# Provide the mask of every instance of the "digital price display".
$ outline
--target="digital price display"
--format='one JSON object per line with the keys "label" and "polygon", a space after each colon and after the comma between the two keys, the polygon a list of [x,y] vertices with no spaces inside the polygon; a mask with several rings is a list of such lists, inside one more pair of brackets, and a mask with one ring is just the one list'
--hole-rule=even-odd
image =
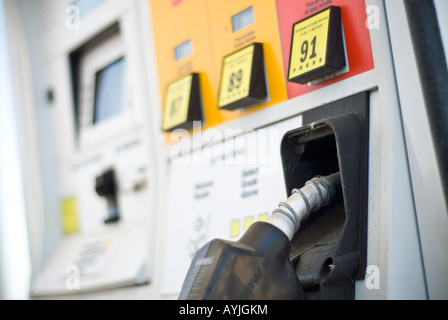
{"label": "digital price display", "polygon": [[193,53],[193,47],[191,39],[186,41],[178,45],[174,48],[175,60],[178,61],[187,57],[191,56]]}
{"label": "digital price display", "polygon": [[253,43],[223,58],[221,77],[218,101],[218,108],[221,109],[233,110],[239,108],[247,107],[264,101],[267,96],[266,80],[265,71],[263,49],[262,43]]}
{"label": "digital price display", "polygon": [[293,25],[292,38],[288,76],[288,81],[301,84],[305,84],[341,69],[346,65],[342,33],[341,8],[335,6],[331,6],[305,19],[298,22]]}
{"label": "digital price display", "polygon": [[191,73],[169,84],[167,90],[163,114],[162,129],[164,131],[171,131],[178,128],[191,129],[194,121],[202,121],[202,108],[199,85],[199,75],[196,73]]}
{"label": "digital price display", "polygon": [[232,16],[232,26],[233,32],[236,32],[254,23],[254,15],[253,8],[252,6]]}

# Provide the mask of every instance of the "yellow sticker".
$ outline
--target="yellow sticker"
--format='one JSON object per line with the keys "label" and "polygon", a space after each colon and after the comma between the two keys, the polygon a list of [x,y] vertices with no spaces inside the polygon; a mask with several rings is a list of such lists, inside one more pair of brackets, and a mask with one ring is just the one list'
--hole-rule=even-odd
{"label": "yellow sticker", "polygon": [[240,219],[235,219],[231,221],[230,230],[230,237],[234,238],[239,236],[240,228]]}
{"label": "yellow sticker", "polygon": [[258,221],[264,221],[268,218],[269,214],[267,213],[263,213],[265,214],[259,214],[258,217]]}
{"label": "yellow sticker", "polygon": [[248,228],[252,225],[254,221],[254,217],[250,216],[251,217],[246,217],[244,220],[244,232],[246,232]]}
{"label": "yellow sticker", "polygon": [[220,85],[218,107],[222,107],[246,97],[249,95],[251,74],[252,72],[252,67],[254,52],[254,45],[250,45],[224,58]]}
{"label": "yellow sticker", "polygon": [[169,84],[166,95],[164,111],[163,115],[163,119],[162,130],[168,130],[187,121],[189,108],[189,104],[191,91],[192,81],[193,75],[190,74],[186,76]]}
{"label": "yellow sticker", "polygon": [[79,230],[79,222],[78,215],[77,202],[75,197],[69,197],[71,198],[66,198],[62,200],[62,205],[61,203],[62,208],[63,222],[64,231],[67,235],[68,234],[75,232]]}
{"label": "yellow sticker", "polygon": [[289,79],[296,77],[325,65],[327,44],[328,40],[330,13],[330,8],[319,13],[294,25],[291,52],[289,74]]}

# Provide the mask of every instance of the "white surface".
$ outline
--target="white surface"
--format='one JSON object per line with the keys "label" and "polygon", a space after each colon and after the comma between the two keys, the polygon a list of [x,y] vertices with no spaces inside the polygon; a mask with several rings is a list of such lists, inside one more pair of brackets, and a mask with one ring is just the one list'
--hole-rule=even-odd
{"label": "white surface", "polygon": [[[425,277],[427,284],[427,294],[430,299],[448,299],[448,278],[444,275],[448,269],[448,250],[444,247],[448,240],[448,213],[445,203],[430,131],[430,124],[428,120],[414,53],[403,1],[389,1],[387,5],[388,15],[395,17],[389,21],[399,97],[401,105],[401,111],[406,137],[406,142],[412,180],[413,196],[415,200],[416,216],[420,241]],[[441,23],[445,37],[448,30],[445,20]],[[417,256],[414,261],[409,262],[414,266],[420,263]],[[407,282],[403,278],[403,283],[411,283],[415,284],[415,280]],[[439,3],[439,10],[444,6]]]}
{"label": "white surface", "polygon": [[26,210],[24,200],[22,174],[20,164],[20,158],[16,124],[15,105],[12,93],[12,84],[5,14],[3,0],[0,0],[0,71],[0,117],[0,299],[26,299],[29,294],[29,283],[31,275],[31,264],[30,260],[26,219]]}
{"label": "white surface", "polygon": [[[139,273],[146,263],[145,253],[147,249],[146,222],[142,221],[141,223],[132,223],[128,224],[122,223],[90,232],[85,232],[66,237],[59,246],[49,263],[39,275],[32,288],[32,297],[45,296],[81,294],[87,292],[133,285],[139,282]],[[79,270],[79,287],[75,287],[73,280],[78,274]],[[87,257],[86,252],[86,246],[95,251]],[[71,267],[77,268],[75,273]]]}
{"label": "white surface", "polygon": [[[44,235],[39,239],[45,246],[50,244],[55,248],[48,257],[44,257],[41,268],[33,264],[35,275],[31,292],[34,296],[75,294],[129,285],[150,279],[154,261],[149,257],[153,241],[155,212],[151,206],[156,204],[157,194],[154,159],[148,111],[151,107],[148,102],[146,77],[144,73],[140,37],[138,1],[106,1],[80,21],[80,28],[68,28],[65,23],[68,17],[64,9],[71,2],[63,1],[41,0],[44,17],[39,20],[46,28],[40,33],[45,36],[38,42],[47,44],[42,51],[32,51],[32,57],[45,56],[47,64],[43,66],[48,71],[48,86],[53,89],[55,98],[52,103],[43,103],[45,114],[50,114],[45,123],[39,123],[39,128],[54,128],[58,134],[53,135],[55,151],[44,150],[52,172],[46,168],[37,171],[45,178],[51,173],[57,177],[59,185],[43,192],[43,198],[50,194],[56,198],[52,205],[56,205],[56,210],[44,213],[56,221],[61,221],[61,203],[63,199],[75,197],[77,203],[80,228],[77,234],[67,236],[62,234],[62,223],[50,225],[44,220],[31,226],[34,232]],[[95,72],[121,55],[126,54],[126,87],[125,110],[120,116],[95,126],[81,128],[80,144],[78,143],[74,126],[74,112],[69,63],[69,53],[97,35],[106,28],[118,22],[120,27],[120,35],[96,48],[87,56],[81,69],[85,87],[91,91]],[[95,192],[95,178],[109,168],[115,168],[118,188],[117,195],[121,220],[115,225],[103,225],[107,212],[106,200]],[[109,253],[96,256],[97,263],[90,265],[90,274],[81,275],[81,286],[79,290],[69,290],[65,285],[64,277],[67,266],[75,265],[86,246],[93,248],[103,248],[102,244],[109,241],[113,243]],[[37,1],[21,0],[20,14],[25,14]],[[51,243],[44,236],[48,230],[60,235],[60,241]],[[26,21],[27,29],[34,27],[37,33],[39,24],[35,21]],[[38,87],[33,98],[37,101],[42,88]],[[42,149],[41,140],[32,146]],[[47,85],[36,79],[33,84]],[[37,256],[42,248],[36,246]]]}

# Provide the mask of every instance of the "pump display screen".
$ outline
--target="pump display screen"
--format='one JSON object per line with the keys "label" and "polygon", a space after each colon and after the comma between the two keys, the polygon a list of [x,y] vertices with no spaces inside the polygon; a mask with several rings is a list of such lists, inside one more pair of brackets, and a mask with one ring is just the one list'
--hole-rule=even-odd
{"label": "pump display screen", "polygon": [[124,73],[124,58],[120,58],[96,73],[95,80],[94,122],[96,124],[105,120],[113,117],[121,113],[123,106]]}

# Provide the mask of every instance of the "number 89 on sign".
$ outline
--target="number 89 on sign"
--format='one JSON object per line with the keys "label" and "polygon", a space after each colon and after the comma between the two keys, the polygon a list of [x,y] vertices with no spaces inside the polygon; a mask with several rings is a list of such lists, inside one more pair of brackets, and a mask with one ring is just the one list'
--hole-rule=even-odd
{"label": "number 89 on sign", "polygon": [[221,81],[219,89],[218,108],[221,109],[233,110],[239,108],[246,107],[261,102],[266,98],[267,94],[264,66],[263,47],[261,43],[252,43],[252,44],[224,57],[221,72]]}

